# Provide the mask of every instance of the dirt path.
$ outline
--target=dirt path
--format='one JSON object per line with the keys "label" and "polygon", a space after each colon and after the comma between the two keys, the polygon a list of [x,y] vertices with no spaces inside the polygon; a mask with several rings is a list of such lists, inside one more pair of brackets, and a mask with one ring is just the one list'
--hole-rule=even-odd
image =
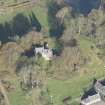
{"label": "dirt path", "polygon": [[6,92],[4,87],[3,86],[1,80],[0,83],[0,89],[4,97],[4,98],[6,105],[10,105],[10,103]]}

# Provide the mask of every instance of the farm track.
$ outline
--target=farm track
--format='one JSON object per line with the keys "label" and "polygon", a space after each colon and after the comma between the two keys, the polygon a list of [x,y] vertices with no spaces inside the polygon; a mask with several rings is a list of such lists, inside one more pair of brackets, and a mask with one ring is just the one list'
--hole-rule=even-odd
{"label": "farm track", "polygon": [[0,7],[0,11],[2,15],[3,12],[3,15],[6,11],[11,10],[13,12],[17,9],[21,8],[25,8],[32,7],[36,4],[38,0],[26,0],[28,1],[16,3],[8,4],[5,5]]}

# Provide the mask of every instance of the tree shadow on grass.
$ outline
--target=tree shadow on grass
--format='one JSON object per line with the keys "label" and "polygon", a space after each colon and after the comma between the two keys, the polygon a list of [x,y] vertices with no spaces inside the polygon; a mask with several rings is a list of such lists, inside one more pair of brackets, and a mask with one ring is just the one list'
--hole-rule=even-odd
{"label": "tree shadow on grass", "polygon": [[17,35],[21,36],[25,34],[30,30],[31,26],[31,25],[28,18],[23,15],[24,14],[18,14],[17,16],[13,18],[12,25],[12,31],[14,35]]}
{"label": "tree shadow on grass", "polygon": [[6,40],[7,42],[7,38],[5,37],[7,37],[4,26],[1,24],[0,25],[0,40],[2,41]]}
{"label": "tree shadow on grass", "polygon": [[41,30],[41,26],[38,20],[33,12],[29,15],[29,18],[21,13],[17,14],[13,19],[13,20],[9,22],[5,22],[4,24],[0,24],[0,39],[2,42],[6,42],[9,41],[9,37],[14,37],[16,35],[20,36],[19,37],[23,36],[27,33],[32,30],[33,27],[35,27],[35,31],[39,31],[38,32]]}
{"label": "tree shadow on grass", "polygon": [[31,23],[31,27],[36,27],[36,31],[40,32],[41,30],[41,24],[40,23],[33,12],[32,11],[30,16],[29,14],[29,16]]}
{"label": "tree shadow on grass", "polygon": [[65,28],[63,23],[61,24],[57,18],[56,15],[57,13],[61,8],[56,2],[52,1],[53,2],[48,2],[47,7],[48,5],[48,17],[49,29],[50,27],[49,32],[50,36],[58,38],[62,36],[63,33]]}
{"label": "tree shadow on grass", "polygon": [[81,98],[81,100],[84,99],[88,98],[88,96],[92,96],[98,93],[96,91],[94,87],[94,86],[97,81],[98,80],[94,78],[93,81],[92,86],[88,89],[82,89],[84,90],[84,94],[83,95]]}

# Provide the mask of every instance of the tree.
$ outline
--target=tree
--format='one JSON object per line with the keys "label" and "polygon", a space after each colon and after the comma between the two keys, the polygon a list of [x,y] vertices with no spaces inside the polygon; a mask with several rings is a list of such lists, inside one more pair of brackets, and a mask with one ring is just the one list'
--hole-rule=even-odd
{"label": "tree", "polygon": [[64,19],[67,14],[68,12],[69,14],[68,10],[69,12],[69,8],[65,7],[64,7],[58,11],[56,15],[56,17],[61,21],[59,21],[61,25],[64,21]]}

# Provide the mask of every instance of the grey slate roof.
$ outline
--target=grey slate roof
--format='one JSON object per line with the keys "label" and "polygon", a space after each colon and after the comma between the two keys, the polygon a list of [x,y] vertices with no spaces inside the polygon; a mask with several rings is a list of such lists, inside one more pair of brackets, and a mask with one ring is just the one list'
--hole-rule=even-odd
{"label": "grey slate roof", "polygon": [[94,87],[95,87],[95,89],[97,92],[105,95],[105,86],[102,85],[100,81],[97,81]]}
{"label": "grey slate roof", "polygon": [[86,105],[93,105],[93,104],[101,102],[101,98],[99,94],[94,94],[96,95],[90,96],[87,98],[82,100],[81,103],[81,104]]}
{"label": "grey slate roof", "polygon": [[90,105],[105,105],[105,102],[101,101],[93,104]]}
{"label": "grey slate roof", "polygon": [[94,85],[94,88],[96,92],[97,93],[91,96],[89,96],[86,98],[81,100],[81,104],[84,105],[105,105],[105,103],[100,95],[100,94],[104,96],[105,96],[105,85],[103,85],[101,81],[97,81]]}

